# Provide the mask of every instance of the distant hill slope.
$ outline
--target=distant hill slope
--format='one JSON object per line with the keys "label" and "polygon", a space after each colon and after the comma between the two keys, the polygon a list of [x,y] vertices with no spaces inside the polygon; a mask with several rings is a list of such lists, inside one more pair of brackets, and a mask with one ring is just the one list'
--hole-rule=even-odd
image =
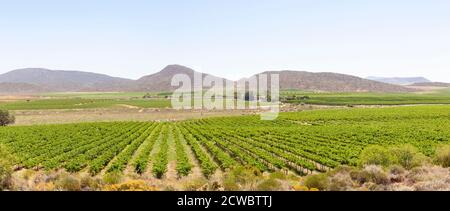
{"label": "distant hill slope", "polygon": [[221,80],[225,83],[226,79],[206,74],[194,71],[193,69],[184,66],[178,65],[169,65],[159,72],[151,75],[145,76],[137,80],[135,84],[135,89],[139,91],[149,91],[154,92],[169,91],[173,91],[179,87],[175,86],[171,86],[172,77],[178,74],[183,74],[188,75],[191,80],[192,86],[194,82],[194,74],[196,73],[203,74],[202,77],[211,76],[215,80]]}
{"label": "distant hill slope", "polygon": [[416,83],[427,83],[431,82],[431,81],[423,77],[375,77],[371,76],[366,78],[367,79],[380,82],[398,85],[410,85]]}
{"label": "distant hill slope", "polygon": [[415,83],[410,86],[422,86],[437,87],[450,87],[450,83],[436,82],[428,82],[424,83]]}
{"label": "distant hill slope", "polygon": [[[117,91],[122,92],[131,91],[154,92],[161,92],[172,91],[178,88],[171,85],[172,77],[177,74],[184,74],[189,75],[193,84],[193,77],[196,72],[192,69],[181,65],[169,65],[159,72],[134,80],[113,77],[106,75],[86,72],[74,71],[60,71],[37,68],[19,69],[0,75],[0,92],[70,92],[83,91],[87,92],[92,91]],[[280,75],[280,88],[285,90],[290,89],[329,92],[407,92],[416,90],[401,86],[383,83],[348,75],[332,73],[315,73],[300,71],[273,71],[263,73],[276,73]],[[232,82],[226,79],[206,74],[202,77],[210,76],[214,79]]]}
{"label": "distant hill slope", "polygon": [[26,69],[19,69],[0,75],[0,83],[18,83],[35,85],[40,89],[58,92],[71,91],[101,91],[120,90],[128,87],[132,82],[132,80],[120,78],[117,78],[101,74],[77,71],[61,71],[38,68],[28,68]]}
{"label": "distant hill slope", "polygon": [[25,83],[0,83],[0,93],[33,93],[44,92],[47,91],[43,88],[39,86]]}
{"label": "distant hill slope", "polygon": [[354,76],[334,73],[316,73],[301,71],[269,71],[262,74],[279,74],[280,84],[280,88],[284,90],[289,89],[296,89],[312,91],[335,92],[405,92],[416,91],[413,89],[407,88],[402,86],[389,84],[365,79]]}

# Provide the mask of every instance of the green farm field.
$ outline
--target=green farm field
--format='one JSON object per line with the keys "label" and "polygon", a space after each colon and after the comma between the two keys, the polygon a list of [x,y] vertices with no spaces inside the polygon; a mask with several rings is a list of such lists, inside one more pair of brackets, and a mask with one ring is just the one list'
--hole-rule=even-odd
{"label": "green farm field", "polygon": [[294,90],[288,91],[283,91],[281,94],[283,102],[297,104],[329,105],[343,106],[348,105],[399,105],[422,104],[450,104],[450,89],[443,89],[439,90],[435,90],[426,92],[408,93],[314,93]]}
{"label": "green farm field", "polygon": [[284,169],[302,175],[325,171],[340,165],[356,165],[360,152],[369,145],[392,146],[390,145],[413,144],[425,155],[432,156],[437,145],[449,143],[450,137],[450,106],[405,106],[407,107],[324,110],[284,113],[275,121],[261,121],[258,116],[226,117],[163,123],[153,122],[130,122],[90,123],[32,126],[15,126],[0,128],[0,143],[8,147],[18,159],[16,164],[22,168],[51,170],[64,169],[70,172],[88,171],[92,176],[100,175],[109,172],[118,172],[122,173],[133,172],[139,175],[149,175],[161,179],[168,172],[175,171],[181,177],[191,174],[193,168],[200,168],[203,176],[208,178],[218,170],[225,170],[232,167],[250,165],[262,171],[272,172]]}
{"label": "green farm field", "polygon": [[[35,96],[30,99],[17,99],[13,101],[0,101],[0,109],[15,110],[35,110],[58,109],[82,109],[123,107],[125,106],[141,108],[171,108],[171,103],[169,99],[164,99],[171,93],[150,93],[136,92],[114,93],[100,93],[48,93]],[[402,105],[425,104],[450,104],[450,89],[443,89],[420,93],[315,93],[295,90],[281,91],[281,101],[285,103],[296,104],[319,105],[341,106],[354,105]],[[146,95],[152,96],[146,100],[142,97]]]}
{"label": "green farm field", "polygon": [[170,108],[170,100],[162,99],[120,99],[100,98],[96,99],[78,98],[57,98],[53,99],[39,99],[19,100],[12,102],[6,102],[0,103],[0,109],[13,110],[36,110],[59,109],[82,109],[103,108],[124,107],[124,106],[144,108]]}

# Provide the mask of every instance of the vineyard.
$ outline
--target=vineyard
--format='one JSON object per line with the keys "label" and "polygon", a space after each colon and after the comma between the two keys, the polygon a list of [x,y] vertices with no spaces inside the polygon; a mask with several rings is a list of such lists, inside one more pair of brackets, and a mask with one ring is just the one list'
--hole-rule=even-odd
{"label": "vineyard", "polygon": [[398,145],[408,143],[417,147],[426,155],[434,155],[434,147],[441,143],[450,143],[450,106],[406,106],[389,108],[322,110],[287,113],[282,113],[276,121],[261,121],[259,116],[222,117],[176,122],[132,122],[86,123],[58,125],[28,126],[17,126],[0,128],[0,143],[6,145],[17,158],[17,166],[22,168],[51,170],[64,169],[70,172],[87,171],[93,176],[113,172],[132,172],[143,175],[152,175],[157,178],[162,178],[169,170],[169,162],[175,162],[175,170],[180,177],[189,175],[195,167],[200,168],[204,176],[209,177],[218,170],[224,170],[241,165],[250,165],[262,171],[290,171],[301,175],[326,171],[339,165],[355,165],[361,151],[369,145]]}
{"label": "vineyard", "polygon": [[293,91],[281,91],[281,100],[286,103],[301,104],[324,105],[334,105],[338,106],[355,105],[403,105],[426,104],[450,104],[450,89],[444,89],[426,93],[316,93],[291,90]]}
{"label": "vineyard", "polygon": [[167,108],[171,107],[170,101],[165,99],[129,99],[101,98],[93,99],[81,98],[57,98],[53,99],[42,99],[24,100],[20,100],[12,102],[0,102],[0,109],[15,110],[37,110],[60,109],[84,109],[105,108],[109,108],[120,107],[121,105],[125,105],[137,107],[142,108]]}

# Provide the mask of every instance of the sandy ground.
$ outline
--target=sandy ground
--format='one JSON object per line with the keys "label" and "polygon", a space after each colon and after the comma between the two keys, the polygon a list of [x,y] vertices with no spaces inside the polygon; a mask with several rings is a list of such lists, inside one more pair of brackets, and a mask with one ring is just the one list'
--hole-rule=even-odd
{"label": "sandy ground", "polygon": [[40,98],[38,96],[28,95],[4,95],[0,93],[0,102],[12,102],[20,100],[29,100],[36,99]]}
{"label": "sandy ground", "polygon": [[70,110],[33,110],[13,111],[16,118],[16,125],[56,124],[87,122],[97,122],[120,121],[171,121],[202,118],[206,117],[229,116],[235,116],[252,114],[256,111],[237,110],[233,111],[202,111],[184,110],[162,109],[150,109],[130,108],[122,107],[124,108],[100,109],[82,109],[78,110],[74,109]]}
{"label": "sandy ground", "polygon": [[[52,124],[78,123],[83,122],[99,122],[122,121],[175,121],[211,117],[234,116],[260,114],[262,111],[254,110],[186,110],[164,109],[145,109],[137,107],[125,105],[119,107],[92,109],[68,109],[46,110],[21,110],[13,111],[16,118],[16,122],[15,125],[29,125]],[[308,110],[347,108],[349,107],[344,106],[306,105],[306,106],[285,104],[280,107],[280,112],[292,112]],[[390,107],[388,106],[354,106],[357,107]]]}

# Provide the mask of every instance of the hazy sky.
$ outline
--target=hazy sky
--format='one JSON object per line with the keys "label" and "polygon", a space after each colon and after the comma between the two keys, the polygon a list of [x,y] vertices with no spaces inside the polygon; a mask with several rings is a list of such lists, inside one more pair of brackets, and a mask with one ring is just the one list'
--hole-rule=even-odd
{"label": "hazy sky", "polygon": [[235,79],[268,70],[299,70],[337,72],[363,76],[424,76],[436,81],[450,81],[450,1],[446,0],[38,0],[0,0],[0,74],[16,68],[35,67],[89,71],[130,78],[135,78],[156,72],[169,64],[181,64],[212,74]]}

